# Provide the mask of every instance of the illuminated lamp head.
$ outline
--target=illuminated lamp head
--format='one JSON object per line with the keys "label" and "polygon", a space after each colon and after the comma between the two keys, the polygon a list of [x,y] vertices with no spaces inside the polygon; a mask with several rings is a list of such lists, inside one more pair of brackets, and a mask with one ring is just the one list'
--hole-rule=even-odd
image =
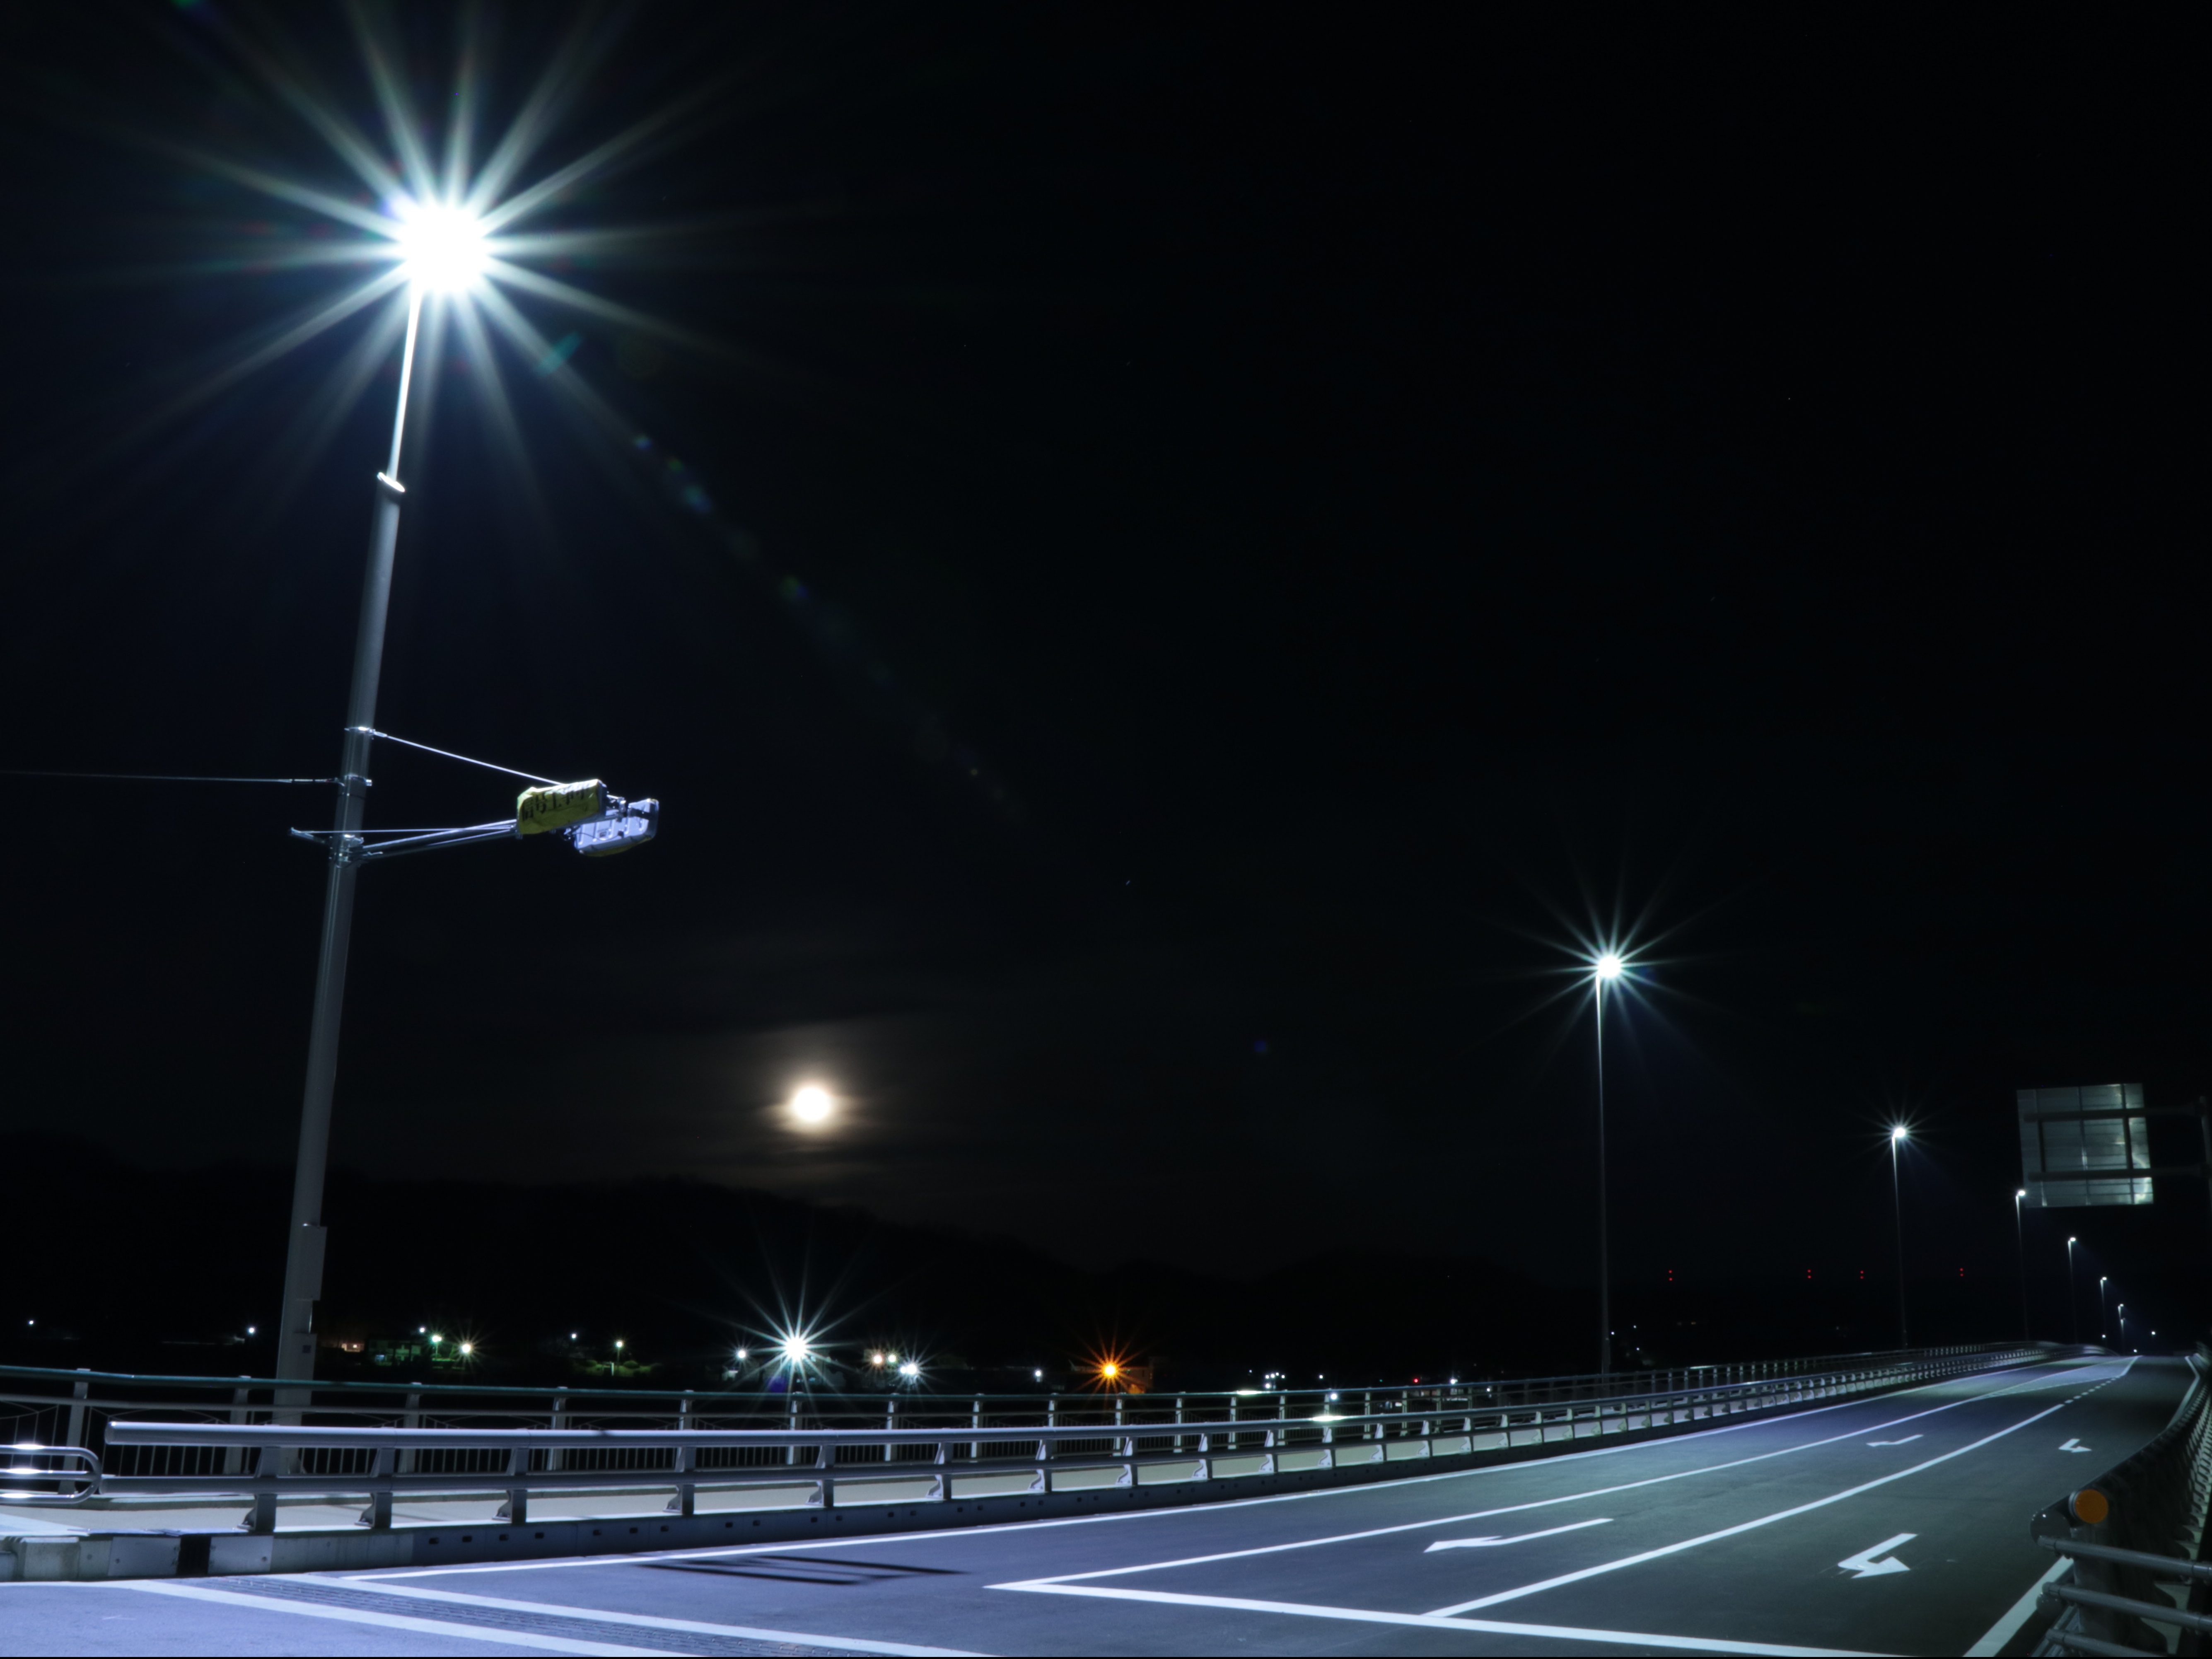
{"label": "illuminated lamp head", "polygon": [[482,277],[490,259],[483,226],[465,209],[446,204],[404,201],[395,209],[400,228],[397,237],[404,270],[411,283],[429,292],[452,294],[465,291]]}
{"label": "illuminated lamp head", "polygon": [[1594,975],[1598,981],[1607,982],[1619,979],[1625,970],[1626,964],[1620,956],[1614,952],[1607,951],[1598,957],[1593,966]]}

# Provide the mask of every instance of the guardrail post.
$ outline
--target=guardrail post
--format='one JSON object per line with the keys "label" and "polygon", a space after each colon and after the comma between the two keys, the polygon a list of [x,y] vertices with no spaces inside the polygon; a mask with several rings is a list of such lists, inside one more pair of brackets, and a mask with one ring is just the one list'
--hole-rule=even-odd
{"label": "guardrail post", "polygon": [[[403,1427],[411,1431],[418,1430],[422,1427],[420,1407],[422,1395],[418,1392],[411,1392],[406,1397],[406,1411],[403,1419]],[[419,1465],[418,1454],[411,1449],[400,1452],[396,1463],[396,1474],[412,1474],[417,1471]]]}
{"label": "guardrail post", "polygon": [[[252,1509],[240,1524],[240,1529],[251,1534],[271,1534],[276,1530],[277,1493],[272,1489],[253,1493]],[[260,1447],[256,1461],[257,1477],[272,1477],[282,1473],[286,1455],[285,1449],[272,1444]]]}
{"label": "guardrail post", "polygon": [[826,1439],[820,1443],[817,1451],[816,1466],[819,1472],[819,1505],[826,1509],[836,1507],[835,1486],[836,1445],[834,1440]]}
{"label": "guardrail post", "polygon": [[[359,1517],[359,1522],[378,1531],[388,1531],[392,1528],[393,1494],[388,1486],[372,1492],[369,1504]],[[372,1465],[372,1478],[380,1480],[388,1480],[392,1474],[395,1455],[389,1449],[379,1450],[374,1454]]]}
{"label": "guardrail post", "polygon": [[[673,1462],[678,1489],[666,1507],[669,1512],[689,1517],[696,1514],[696,1482],[684,1479],[696,1469],[697,1449],[687,1443],[677,1447]],[[682,1431],[692,1428],[693,1397],[688,1393],[680,1399],[678,1428]]]}
{"label": "guardrail post", "polygon": [[1133,1433],[1124,1435],[1126,1396],[1117,1394],[1114,1401],[1114,1422],[1116,1437],[1120,1441],[1119,1448],[1124,1461],[1115,1485],[1134,1488],[1138,1483],[1138,1472],[1135,1460],[1136,1437]]}
{"label": "guardrail post", "polygon": [[[980,1431],[981,1424],[981,1401],[979,1397],[972,1401],[971,1411],[971,1428]],[[970,1441],[969,1445],[969,1455],[971,1462],[980,1459],[980,1441]]]}
{"label": "guardrail post", "polygon": [[[566,1411],[568,1395],[557,1395],[553,1401],[550,1426],[556,1431],[567,1429],[569,1424]],[[547,1473],[559,1473],[564,1467],[565,1457],[563,1449],[556,1448],[548,1450],[546,1460]]]}
{"label": "guardrail post", "polygon": [[[76,1402],[70,1407],[67,1419],[65,1444],[71,1447],[85,1447],[84,1430],[87,1407],[83,1402],[88,1398],[89,1381],[77,1381],[73,1387],[73,1398]],[[79,1372],[88,1372],[89,1367],[78,1367]]]}
{"label": "guardrail post", "polygon": [[[799,1401],[795,1394],[788,1396],[787,1431],[794,1435],[799,1426]],[[787,1446],[787,1466],[795,1467],[799,1460],[799,1446],[794,1442]]]}
{"label": "guardrail post", "polygon": [[[895,1396],[887,1400],[884,1423],[884,1427],[887,1433],[895,1430],[897,1401]],[[894,1446],[888,1439],[884,1446],[882,1461],[888,1464],[894,1462]]]}
{"label": "guardrail post", "polygon": [[[233,1390],[233,1405],[228,1415],[228,1421],[234,1425],[243,1425],[250,1414],[246,1408],[251,1393],[247,1389],[241,1388]],[[231,1446],[225,1450],[222,1473],[225,1474],[238,1474],[244,1472],[245,1449],[241,1446]]]}
{"label": "guardrail post", "polygon": [[509,1455],[507,1474],[509,1484],[507,1501],[497,1516],[518,1526],[527,1522],[528,1479],[531,1452],[526,1444],[514,1446]]}
{"label": "guardrail post", "polygon": [[[1175,1419],[1179,1430],[1185,1419],[1185,1397],[1179,1395],[1176,1399],[1175,1412]],[[1178,1431],[1174,1441],[1174,1450],[1179,1456],[1183,1452],[1185,1437]]]}
{"label": "guardrail post", "polygon": [[[935,1443],[934,1455],[936,1472],[932,1492],[927,1495],[933,1499],[942,1501],[951,1498],[951,1480],[949,1467],[949,1455],[950,1443],[941,1440]],[[1041,1446],[1040,1456],[1044,1455],[1044,1449]]]}

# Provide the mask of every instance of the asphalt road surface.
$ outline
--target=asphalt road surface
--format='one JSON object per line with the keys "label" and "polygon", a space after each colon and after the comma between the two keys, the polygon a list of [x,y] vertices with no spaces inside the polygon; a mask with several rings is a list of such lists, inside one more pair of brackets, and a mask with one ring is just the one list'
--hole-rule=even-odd
{"label": "asphalt road surface", "polygon": [[0,1587],[0,1653],[681,1653],[1296,1654],[1997,1653],[2018,1634],[2053,1559],[2027,1541],[2031,1515],[2135,1450],[2166,1424],[2187,1385],[2179,1360],[2114,1360],[2044,1364],[1660,1441],[1369,1486],[1133,1514],[826,1542],[352,1575]]}

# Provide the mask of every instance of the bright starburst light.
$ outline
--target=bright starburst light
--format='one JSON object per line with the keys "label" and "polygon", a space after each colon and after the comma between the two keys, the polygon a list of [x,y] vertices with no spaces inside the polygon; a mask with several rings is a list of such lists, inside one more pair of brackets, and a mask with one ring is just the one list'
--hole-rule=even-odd
{"label": "bright starburst light", "polygon": [[[581,337],[565,325],[532,320],[550,312],[702,350],[713,343],[553,274],[652,259],[661,232],[633,227],[566,228],[556,222],[561,210],[666,147],[712,106],[708,87],[664,104],[619,131],[561,145],[603,64],[607,32],[582,25],[550,52],[541,76],[522,91],[503,130],[484,131],[492,81],[482,17],[461,20],[451,84],[438,88],[409,69],[386,21],[363,8],[353,13],[361,90],[334,89],[275,29],[223,28],[230,87],[314,135],[315,149],[289,146],[268,126],[275,149],[215,150],[148,131],[134,141],[173,157],[198,179],[222,181],[259,202],[234,220],[240,240],[202,270],[298,286],[334,274],[310,300],[219,352],[210,373],[143,418],[157,426],[350,323],[357,337],[329,369],[321,405],[287,433],[293,477],[302,475],[398,343],[420,321],[423,363],[416,396],[427,407],[451,347],[507,459],[528,473],[508,380],[519,367],[545,385],[585,426],[627,444],[633,431],[568,366]],[[364,105],[377,112],[374,129],[357,118]]]}
{"label": "bright starburst light", "polygon": [[398,228],[395,240],[404,272],[410,282],[431,292],[451,295],[470,290],[485,274],[491,258],[484,227],[465,207],[435,202],[420,204],[404,198],[393,206]]}
{"label": "bright starburst light", "polygon": [[1601,955],[1593,965],[1593,971],[1597,980],[1608,982],[1619,979],[1625,969],[1625,963],[1617,952],[1608,951]]}

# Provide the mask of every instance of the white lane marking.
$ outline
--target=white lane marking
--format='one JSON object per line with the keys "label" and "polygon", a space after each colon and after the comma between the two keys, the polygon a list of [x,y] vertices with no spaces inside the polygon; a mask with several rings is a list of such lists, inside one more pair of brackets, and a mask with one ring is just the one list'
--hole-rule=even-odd
{"label": "white lane marking", "polygon": [[1610,1517],[1593,1519],[1539,1531],[1504,1536],[1495,1535],[1459,1540],[1438,1540],[1429,1545],[1425,1553],[1450,1549],[1474,1547],[1493,1547],[1552,1536],[1612,1522]]}
{"label": "white lane marking", "polygon": [[603,1610],[593,1607],[484,1596],[422,1588],[404,1587],[356,1578],[346,1581],[349,1588],[400,1597],[672,1632],[821,1646],[855,1652],[890,1656],[945,1656],[949,1659],[975,1659],[969,1650],[752,1627]]}
{"label": "white lane marking", "polygon": [[1887,1447],[1908,1444],[1924,1437],[1917,1433],[1899,1439],[1870,1441],[1866,1443],[1870,1447]]}
{"label": "white lane marking", "polygon": [[671,1650],[627,1646],[478,1626],[454,1622],[320,1605],[290,1599],[212,1589],[163,1580],[119,1580],[110,1587],[217,1604],[399,1630],[452,1639],[458,1638],[574,1655],[612,1656],[658,1656]]}
{"label": "white lane marking", "polygon": [[[369,1582],[432,1577],[554,1571],[647,1564],[658,1561],[715,1559],[752,1553],[877,1547],[889,1535],[903,1542],[989,1540],[1010,1532],[1094,1526],[1211,1516],[1233,1510],[1346,1498],[1376,1491],[1375,1484],[1363,1483],[1295,1492],[1115,1513],[891,1534],[877,1533],[844,1539],[711,1547],[647,1553],[617,1553],[431,1568],[392,1569],[347,1576],[347,1582]],[[1662,1449],[1705,1438],[1771,1428],[1818,1415],[1878,1406],[1939,1389],[2031,1373],[2028,1381],[1954,1404],[1994,1397],[2067,1375],[2071,1361],[2045,1361],[2001,1370],[1962,1375],[1835,1404],[1759,1416],[1753,1420],[1644,1441],[1548,1455],[1540,1458],[1425,1475],[1394,1476],[1387,1484],[1390,1491],[1548,1468],[1579,1461]],[[1875,1430],[1912,1420],[1911,1416],[1874,1425]],[[2044,1373],[2045,1364],[2061,1368]]]}
{"label": "white lane marking", "polygon": [[1813,1501],[1710,1533],[1607,1563],[1433,1611],[1440,1616],[1449,1616],[1516,1599],[1674,1554],[1816,1510],[1923,1472],[1989,1445],[2063,1409],[2073,1401],[2063,1401],[1984,1438],[1913,1466]]}
{"label": "white lane marking", "polygon": [[[1582,1492],[1467,1513],[1282,1543],[1107,1569],[1039,1577],[1034,1583],[1074,1583],[1288,1552],[1451,1525],[1609,1496],[1704,1474],[1723,1472],[1795,1453],[1851,1440],[1869,1431],[1862,1427],[1850,1432],[1725,1462]],[[2008,1387],[1958,1401],[1873,1426],[1884,1429],[2013,1392]]]}
{"label": "white lane marking", "polygon": [[2069,1437],[2068,1441],[2058,1447],[2058,1451],[2069,1453],[2087,1453],[2094,1449],[2079,1443],[2078,1437]]}
{"label": "white lane marking", "polygon": [[1911,1532],[1899,1534],[1837,1563],[1838,1567],[1852,1572],[1856,1579],[1910,1571],[1909,1566],[1886,1553],[1917,1536]]}
{"label": "white lane marking", "polygon": [[1177,1606],[1196,1607],[1422,1628],[1595,1643],[1693,1652],[1783,1656],[1786,1659],[1880,1659],[1879,1655],[1865,1651],[1610,1630],[1385,1612],[1251,1599],[1036,1582],[995,1585],[989,1588]]}
{"label": "white lane marking", "polygon": [[2071,1565],[2070,1558],[2060,1557],[2032,1584],[2014,1606],[1984,1635],[1966,1650],[1966,1659],[1993,1659],[2035,1613],[2043,1588]]}

